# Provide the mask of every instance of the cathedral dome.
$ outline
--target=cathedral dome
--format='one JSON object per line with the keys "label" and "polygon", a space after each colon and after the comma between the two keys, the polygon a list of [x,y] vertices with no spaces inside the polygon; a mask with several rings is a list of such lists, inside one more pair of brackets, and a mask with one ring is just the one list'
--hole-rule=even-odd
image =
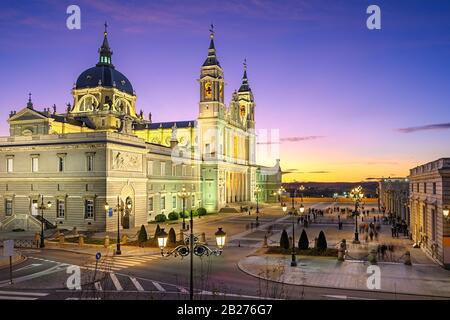
{"label": "cathedral dome", "polygon": [[105,23],[104,39],[102,45],[99,49],[99,61],[96,66],[88,69],[81,73],[76,82],[75,87],[77,89],[92,88],[100,86],[112,88],[114,87],[121,91],[125,92],[131,95],[134,95],[133,87],[130,82],[121,72],[117,71],[111,61],[112,54],[113,54],[108,41],[107,24]]}
{"label": "cathedral dome", "polygon": [[76,89],[91,88],[99,86],[106,87],[114,87],[121,91],[125,92],[132,95],[134,94],[132,85],[128,79],[120,72],[110,65],[98,64],[96,66],[88,69],[81,73],[76,82]]}

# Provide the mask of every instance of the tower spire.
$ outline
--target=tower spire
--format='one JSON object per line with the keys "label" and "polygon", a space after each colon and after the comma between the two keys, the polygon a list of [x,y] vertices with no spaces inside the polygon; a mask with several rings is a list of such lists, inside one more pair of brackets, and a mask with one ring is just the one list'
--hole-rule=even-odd
{"label": "tower spire", "polygon": [[104,37],[103,42],[99,50],[99,63],[96,65],[105,65],[113,67],[111,60],[111,57],[113,53],[109,45],[108,38],[108,34],[107,30],[108,26],[107,22],[105,20],[104,27]]}
{"label": "tower spire", "polygon": [[220,66],[220,64],[218,60],[217,59],[215,46],[214,41],[214,34],[215,36],[214,26],[212,23],[209,30],[210,32],[210,43],[208,51],[208,55],[203,65],[204,66],[213,66],[215,65]]}
{"label": "tower spire", "polygon": [[31,98],[32,94],[31,92],[27,95],[29,95],[29,98],[27,104],[27,108],[32,109],[33,109],[33,104]]}
{"label": "tower spire", "polygon": [[241,87],[239,88],[239,92],[247,92],[251,91],[251,89],[248,82],[247,73],[247,61],[245,57],[243,64],[244,69],[244,73],[243,75]]}

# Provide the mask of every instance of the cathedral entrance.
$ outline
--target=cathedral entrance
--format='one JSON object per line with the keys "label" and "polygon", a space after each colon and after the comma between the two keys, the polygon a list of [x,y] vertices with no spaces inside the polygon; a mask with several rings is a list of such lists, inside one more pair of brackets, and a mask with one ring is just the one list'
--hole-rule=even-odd
{"label": "cathedral entrance", "polygon": [[122,226],[124,229],[128,229],[132,226],[134,226],[133,204],[131,197],[127,197],[125,202],[124,215],[122,221]]}

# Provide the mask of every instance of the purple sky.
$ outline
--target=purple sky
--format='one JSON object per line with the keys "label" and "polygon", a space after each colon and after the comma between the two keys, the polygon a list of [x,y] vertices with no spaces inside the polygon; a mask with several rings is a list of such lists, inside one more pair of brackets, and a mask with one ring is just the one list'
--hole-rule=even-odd
{"label": "purple sky", "polygon": [[[153,121],[189,120],[196,118],[198,110],[198,79],[200,67],[206,57],[209,40],[209,24],[214,23],[216,27],[216,46],[227,84],[225,100],[230,101],[231,92],[239,86],[242,74],[242,60],[247,57],[249,79],[257,104],[257,129],[278,129],[280,137],[279,154],[268,157],[267,165],[276,157],[281,157],[283,168],[295,172],[285,176],[285,180],[330,181],[356,181],[371,177],[407,175],[409,168],[441,157],[450,156],[450,2],[433,0],[364,1],[360,0],[304,1],[223,0],[147,1],[3,1],[0,5],[0,69],[2,74],[0,120],[0,135],[8,135],[6,120],[10,110],[24,107],[30,90],[38,109],[56,104],[61,113],[66,103],[72,101],[70,90],[78,75],[96,63],[105,19],[109,25],[109,42],[114,52],[113,63],[132,83],[138,97],[137,108],[153,114]],[[369,31],[366,27],[366,9],[369,4],[379,4],[382,15],[382,30]],[[74,3],[81,7],[81,30],[67,30],[66,25],[66,7]]]}

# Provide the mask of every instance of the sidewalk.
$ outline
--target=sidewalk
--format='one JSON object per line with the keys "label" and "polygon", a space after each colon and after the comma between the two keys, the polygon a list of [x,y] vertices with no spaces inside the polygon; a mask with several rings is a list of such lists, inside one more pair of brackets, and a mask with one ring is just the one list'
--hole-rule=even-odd
{"label": "sidewalk", "polygon": [[[242,260],[238,264],[239,269],[246,273],[258,278],[288,284],[304,286],[322,287],[371,291],[367,286],[367,280],[370,275],[367,271],[368,263],[357,261],[338,262],[335,258],[298,256],[298,267],[290,267],[291,256],[266,255],[264,256],[250,256]],[[425,295],[450,298],[450,271],[445,270],[438,266],[426,264],[415,264],[408,266],[401,263],[381,263],[377,264],[381,271],[381,285],[380,292],[400,293],[416,295]]]}
{"label": "sidewalk", "polygon": [[[0,256],[0,270],[2,270],[8,268],[9,268],[10,262],[10,261],[9,257],[6,257]],[[16,264],[23,262],[26,258],[19,253],[17,251],[14,256],[12,258],[12,262],[13,266]]]}
{"label": "sidewalk", "polygon": [[[114,254],[116,248],[116,244],[110,245],[107,249],[103,245],[99,245],[85,244],[82,248],[78,244],[70,243],[65,243],[61,246],[59,243],[55,242],[46,241],[46,248],[43,250],[58,250],[71,252],[80,254],[91,255],[95,256],[98,251],[104,256],[110,256]],[[156,248],[144,248],[133,246],[121,245],[121,256],[133,256],[152,255],[160,253],[160,249]]]}

